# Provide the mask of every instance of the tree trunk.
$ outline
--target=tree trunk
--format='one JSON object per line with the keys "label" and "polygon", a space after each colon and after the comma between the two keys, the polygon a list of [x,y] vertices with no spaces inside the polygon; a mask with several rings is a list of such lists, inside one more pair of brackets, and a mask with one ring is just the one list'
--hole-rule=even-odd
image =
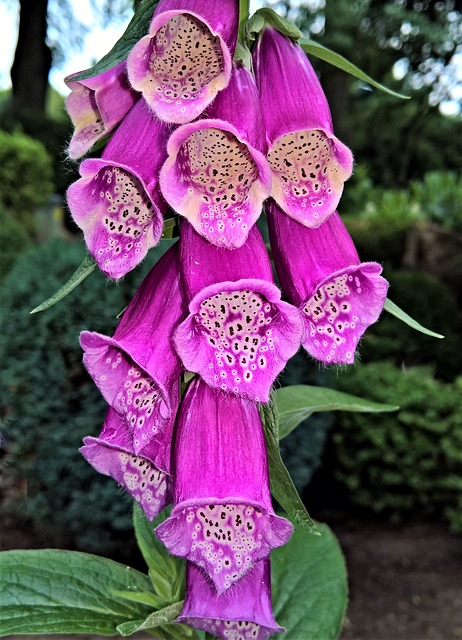
{"label": "tree trunk", "polygon": [[46,44],[47,22],[47,10],[48,0],[20,0],[20,14],[19,31],[14,60],[11,71],[13,102],[13,107],[17,115],[28,114],[43,114],[45,110],[45,105],[48,82],[48,77],[51,66],[52,56],[50,49]]}

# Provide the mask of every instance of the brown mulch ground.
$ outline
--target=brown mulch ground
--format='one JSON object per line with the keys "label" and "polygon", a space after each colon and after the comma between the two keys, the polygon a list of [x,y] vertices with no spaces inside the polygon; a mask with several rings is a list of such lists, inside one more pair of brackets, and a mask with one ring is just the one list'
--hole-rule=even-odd
{"label": "brown mulch ground", "polygon": [[341,640],[462,640],[462,536],[450,535],[444,525],[426,523],[397,527],[375,523],[371,524],[358,524],[348,527],[334,528],[346,556],[350,583],[350,602]]}
{"label": "brown mulch ground", "polygon": [[[350,588],[350,602],[341,640],[462,640],[462,537],[449,534],[444,526],[432,523],[420,523],[397,527],[375,522],[354,522],[348,525],[332,525],[345,553],[349,572]],[[3,548],[23,548],[43,545],[27,531],[3,531]],[[9,636],[15,640],[43,640],[43,636]],[[75,636],[51,636],[51,640],[66,640]],[[96,640],[97,636],[77,636],[82,640]],[[137,640],[153,637],[137,633]],[[318,640],[315,638],[298,638],[295,640]]]}

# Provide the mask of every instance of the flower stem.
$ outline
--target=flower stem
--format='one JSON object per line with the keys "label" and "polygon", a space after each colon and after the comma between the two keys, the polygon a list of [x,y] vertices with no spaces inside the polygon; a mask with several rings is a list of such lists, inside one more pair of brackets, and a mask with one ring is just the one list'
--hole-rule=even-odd
{"label": "flower stem", "polygon": [[249,16],[249,6],[250,0],[239,0],[239,31],[238,35],[240,44],[246,45],[246,26]]}

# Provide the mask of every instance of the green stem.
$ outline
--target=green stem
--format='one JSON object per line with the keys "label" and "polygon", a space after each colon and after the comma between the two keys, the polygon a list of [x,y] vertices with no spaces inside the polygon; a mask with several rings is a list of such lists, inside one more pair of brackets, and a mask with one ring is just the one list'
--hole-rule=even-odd
{"label": "green stem", "polygon": [[246,45],[246,26],[249,16],[249,6],[250,0],[239,0],[239,26],[238,37],[241,44]]}

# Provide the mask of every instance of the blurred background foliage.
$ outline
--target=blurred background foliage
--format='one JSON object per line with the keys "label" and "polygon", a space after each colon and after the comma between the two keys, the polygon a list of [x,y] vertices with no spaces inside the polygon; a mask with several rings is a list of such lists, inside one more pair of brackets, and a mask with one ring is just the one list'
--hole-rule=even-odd
{"label": "blurred background foliage", "polygon": [[[444,521],[454,531],[461,531],[462,483],[461,433],[462,315],[462,118],[454,78],[454,56],[462,43],[461,8],[452,0],[313,0],[302,3],[267,2],[296,21],[305,34],[345,56],[379,81],[412,96],[409,101],[395,99],[369,87],[329,65],[313,60],[331,104],[337,134],[353,148],[357,163],[339,208],[363,260],[379,260],[390,283],[390,298],[422,324],[446,336],[442,341],[419,334],[385,312],[361,342],[356,366],[343,369],[324,369],[300,352],[289,364],[278,383],[327,385],[375,400],[400,404],[400,412],[383,416],[326,414],[314,415],[282,442],[283,456],[309,509],[403,521],[416,515]],[[162,249],[152,251],[144,265],[117,285],[94,272],[75,292],[50,310],[30,317],[29,311],[65,283],[85,255],[84,245],[62,202],[67,186],[77,177],[77,165],[67,160],[64,149],[72,130],[64,110],[64,98],[47,85],[49,67],[79,48],[83,35],[66,1],[21,0],[21,32],[13,72],[13,90],[0,93],[0,215],[2,327],[0,336],[2,401],[2,507],[6,518],[45,533],[53,544],[126,557],[132,553],[130,503],[112,480],[99,476],[77,453],[83,436],[98,433],[104,418],[105,404],[83,368],[77,334],[84,328],[111,334],[121,311]],[[109,20],[129,15],[131,2],[94,2],[95,20]],[[41,38],[27,37],[34,11],[40,11]]]}

